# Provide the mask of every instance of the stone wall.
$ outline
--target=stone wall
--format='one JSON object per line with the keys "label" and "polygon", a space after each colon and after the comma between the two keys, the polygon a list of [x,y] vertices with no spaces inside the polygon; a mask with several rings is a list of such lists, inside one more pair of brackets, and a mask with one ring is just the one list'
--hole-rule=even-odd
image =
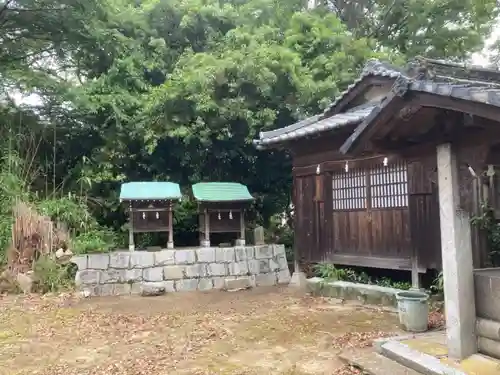
{"label": "stone wall", "polygon": [[80,289],[93,296],[138,294],[146,287],[157,287],[164,288],[166,292],[225,289],[232,280],[246,280],[251,286],[268,286],[280,284],[286,284],[290,281],[290,277],[284,245],[264,245],[223,248],[188,248],[158,251],[154,252],[140,251],[119,251],[108,253],[83,255],[73,257],[72,262],[78,266],[78,271],[76,275],[76,284]]}

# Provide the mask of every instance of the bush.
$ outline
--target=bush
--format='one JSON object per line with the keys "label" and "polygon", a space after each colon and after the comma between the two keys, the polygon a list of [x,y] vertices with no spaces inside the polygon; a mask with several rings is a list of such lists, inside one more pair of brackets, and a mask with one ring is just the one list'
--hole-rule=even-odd
{"label": "bush", "polygon": [[71,263],[65,264],[59,264],[52,258],[48,256],[41,256],[34,264],[34,271],[35,291],[41,293],[56,292],[72,288],[74,286],[74,282],[76,270],[76,265]]}
{"label": "bush", "polygon": [[116,233],[108,229],[94,229],[80,234],[74,237],[71,242],[70,248],[73,253],[78,254],[99,253],[108,252],[115,248],[118,241],[118,237]]}
{"label": "bush", "polygon": [[357,272],[348,268],[336,268],[335,265],[328,263],[319,263],[314,266],[314,271],[317,276],[322,278],[326,281],[345,281],[364,284],[372,284],[387,287],[395,288],[403,290],[407,290],[411,288],[411,284],[404,281],[394,281],[391,279],[386,277],[378,279],[372,279],[366,272]]}

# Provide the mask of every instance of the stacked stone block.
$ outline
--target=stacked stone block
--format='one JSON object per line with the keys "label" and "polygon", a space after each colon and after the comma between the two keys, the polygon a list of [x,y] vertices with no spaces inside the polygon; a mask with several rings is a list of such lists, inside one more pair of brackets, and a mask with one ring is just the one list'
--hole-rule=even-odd
{"label": "stacked stone block", "polygon": [[155,252],[135,251],[136,252],[120,251],[103,254],[92,254],[73,257],[72,262],[78,266],[78,271],[76,275],[76,284],[81,290],[86,290],[95,296],[139,294],[144,286],[163,287],[167,292],[184,291],[207,291],[213,289],[225,289],[231,280],[246,279],[251,286],[270,286],[280,284],[286,284],[291,280],[284,245],[261,245],[224,248],[192,248],[173,250],[163,250]]}

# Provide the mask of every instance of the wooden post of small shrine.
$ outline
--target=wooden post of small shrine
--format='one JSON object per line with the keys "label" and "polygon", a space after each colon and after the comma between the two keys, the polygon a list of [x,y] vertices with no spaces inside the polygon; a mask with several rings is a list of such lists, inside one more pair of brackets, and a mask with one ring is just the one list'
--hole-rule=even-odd
{"label": "wooden post of small shrine", "polygon": [[135,249],[134,239],[133,222],[133,217],[132,204],[130,201],[129,206],[129,251],[134,251]]}
{"label": "wooden post of small shrine", "polygon": [[172,202],[170,202],[168,208],[168,219],[169,217],[168,224],[169,227],[168,232],[168,238],[167,247],[168,249],[172,249],[174,248],[173,235],[173,217]]}
{"label": "wooden post of small shrine", "polygon": [[241,246],[245,246],[245,227],[244,210],[241,210],[240,217],[240,236],[239,240],[236,241],[237,245]]}
{"label": "wooden post of small shrine", "polygon": [[205,208],[204,211],[204,217],[203,215],[204,221],[204,240],[201,246],[206,247],[210,247],[210,220],[209,213],[207,208]]}

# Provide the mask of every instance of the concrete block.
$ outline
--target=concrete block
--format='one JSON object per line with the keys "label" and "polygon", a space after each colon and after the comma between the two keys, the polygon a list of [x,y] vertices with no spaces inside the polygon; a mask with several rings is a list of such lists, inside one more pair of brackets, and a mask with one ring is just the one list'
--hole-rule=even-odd
{"label": "concrete block", "polygon": [[251,259],[252,260],[248,260],[249,273],[253,275],[258,274],[259,272],[259,260]]}
{"label": "concrete block", "polygon": [[109,254],[90,254],[92,255],[88,255],[88,261],[87,268],[92,269],[106,270],[109,266]]}
{"label": "concrete block", "polygon": [[269,259],[269,265],[270,269],[272,272],[276,272],[280,270],[280,266],[276,261],[274,258],[270,258],[272,259]]}
{"label": "concrete block", "polygon": [[245,248],[247,255],[247,259],[254,259],[255,257],[255,248],[252,246],[246,246]]}
{"label": "concrete block", "polygon": [[77,265],[78,269],[79,270],[83,270],[87,268],[87,255],[82,255],[78,256],[73,256],[70,261],[71,262]]}
{"label": "concrete block", "polygon": [[198,262],[203,263],[211,263],[215,262],[215,248],[204,248],[200,249],[196,249],[196,257]]}
{"label": "concrete block", "polygon": [[123,283],[126,281],[125,278],[125,271],[127,271],[123,269],[119,269],[109,268],[108,270],[104,271],[102,271],[101,276],[100,283]]}
{"label": "concrete block", "polygon": [[216,262],[218,263],[227,262],[234,262],[235,260],[235,249],[233,248],[216,248]]}
{"label": "concrete block", "polygon": [[198,286],[198,280],[196,279],[183,279],[181,280],[176,280],[175,283],[175,287],[176,291],[180,292],[195,291],[197,290]]}
{"label": "concrete block", "polygon": [[162,250],[154,253],[154,258],[155,266],[159,266],[174,265],[175,263],[175,250]]}
{"label": "concrete block", "polygon": [[227,265],[223,263],[211,263],[207,265],[207,272],[209,276],[225,276],[228,274]]}
{"label": "concrete block", "polygon": [[237,262],[231,263],[227,266],[229,266],[229,275],[240,276],[247,275],[249,272],[248,264],[245,260],[241,262]]}
{"label": "concrete block", "polygon": [[249,277],[242,277],[237,279],[227,278],[225,280],[225,289],[229,291],[232,291],[246,289],[253,287],[251,281]]}
{"label": "concrete block", "polygon": [[127,283],[116,283],[118,284],[113,284],[112,295],[118,296],[125,295],[129,295],[131,292],[131,285]]}
{"label": "concrete block", "polygon": [[291,277],[290,272],[287,268],[286,270],[281,270],[277,272],[277,280],[278,284],[289,284],[291,280]]}
{"label": "concrete block", "polygon": [[154,253],[152,252],[140,251],[130,252],[130,267],[133,268],[146,268],[153,267],[155,263],[154,257]]}
{"label": "concrete block", "polygon": [[275,273],[268,273],[266,274],[259,274],[255,275],[256,285],[257,286],[272,286],[277,284],[277,278]]}
{"label": "concrete block", "polygon": [[128,269],[126,270],[125,271],[125,282],[130,283],[143,281],[142,273],[142,269]]}
{"label": "concrete block", "polygon": [[273,247],[273,256],[276,257],[287,254],[286,253],[285,250],[285,246],[281,244],[274,244]]}
{"label": "concrete block", "polygon": [[285,255],[283,253],[282,255],[278,255],[274,257],[273,256],[274,263],[275,261],[278,265],[278,269],[281,270],[287,270],[289,269],[287,260]]}
{"label": "concrete block", "polygon": [[268,273],[273,271],[271,268],[269,259],[260,259],[262,260],[258,260],[258,272],[257,270],[256,274],[263,274]]}
{"label": "concrete block", "polygon": [[237,262],[245,261],[249,259],[247,249],[246,247],[236,247],[235,250],[235,258]]}
{"label": "concrete block", "polygon": [[130,252],[113,252],[109,254],[110,260],[109,267],[112,268],[121,269],[125,269],[129,268],[130,264]]}
{"label": "concrete block", "polygon": [[147,290],[154,292],[156,288],[159,293],[164,288],[164,292],[161,294],[175,292],[174,281],[163,281],[161,282],[144,282],[136,283],[132,284],[131,289],[131,294],[143,294]]}
{"label": "concrete block", "polygon": [[213,279],[212,277],[213,283],[213,288],[216,289],[224,289],[225,285],[225,278],[223,277],[214,277]]}
{"label": "concrete block", "polygon": [[182,279],[186,276],[185,273],[185,268],[187,267],[183,266],[174,265],[172,266],[165,266],[163,269],[164,275],[164,279],[167,280],[175,280]]}
{"label": "concrete block", "polygon": [[273,255],[273,250],[272,245],[264,245],[262,246],[255,246],[255,258],[258,259],[268,259],[272,257]]}
{"label": "concrete block", "polygon": [[194,249],[192,250],[176,250],[175,255],[175,263],[179,265],[188,264],[194,264],[196,261],[195,255],[195,251]]}
{"label": "concrete block", "polygon": [[201,264],[187,265],[185,268],[186,277],[189,278],[195,278],[206,277],[207,275],[206,265],[199,263]]}
{"label": "concrete block", "polygon": [[203,278],[199,280],[198,286],[198,290],[203,291],[207,291],[213,289],[214,286],[213,281],[211,278]]}
{"label": "concrete block", "polygon": [[75,284],[78,286],[84,284],[99,284],[100,282],[101,274],[101,270],[88,269],[87,270],[77,271],[75,278]]}
{"label": "concrete block", "polygon": [[163,267],[150,267],[152,268],[147,268],[143,269],[143,277],[144,281],[158,282],[163,281]]}
{"label": "concrete block", "polygon": [[94,296],[110,296],[114,295],[114,288],[113,284],[101,284],[93,287],[91,291],[91,295]]}

